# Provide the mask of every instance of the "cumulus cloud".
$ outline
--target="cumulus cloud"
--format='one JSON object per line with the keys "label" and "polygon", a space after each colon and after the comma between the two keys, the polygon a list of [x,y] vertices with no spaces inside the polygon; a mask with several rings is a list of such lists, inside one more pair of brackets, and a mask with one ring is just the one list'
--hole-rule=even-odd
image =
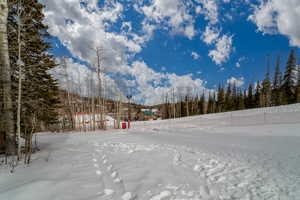
{"label": "cumulus cloud", "polygon": [[202,37],[203,42],[204,42],[209,45],[213,44],[218,38],[220,34],[220,30],[218,30],[218,29],[211,26],[212,25],[207,25],[204,32],[203,33],[201,39]]}
{"label": "cumulus cloud", "polygon": [[249,21],[250,20],[256,24],[258,28],[258,31],[262,32],[265,34],[280,34],[284,35],[288,37],[291,45],[295,46],[300,47],[300,25],[298,20],[300,19],[300,0],[270,0],[268,1],[260,1],[260,5],[254,6],[254,13],[249,16]]}
{"label": "cumulus cloud", "polygon": [[152,0],[151,2],[150,0],[150,5],[145,5],[141,7],[135,7],[146,16],[148,21],[153,21],[158,24],[165,24],[169,26],[172,30],[173,33],[178,34],[182,34],[186,36],[191,40],[194,36],[196,32],[194,28],[194,20],[193,16],[189,14],[189,10],[185,4],[184,5],[184,1],[178,0]]}
{"label": "cumulus cloud", "polygon": [[[205,88],[205,81],[198,79],[193,79],[192,74],[182,75],[180,76],[173,73],[160,73],[155,71],[151,68],[143,61],[134,61],[129,68],[128,75],[134,79],[125,79],[121,77],[116,80],[105,74],[100,75],[104,83],[103,88],[105,98],[118,99],[120,96],[122,100],[126,100],[125,94],[130,93],[134,95],[134,100],[139,103],[143,103],[147,105],[155,105],[163,102],[163,98],[164,96],[173,92],[178,98],[188,94],[192,96],[197,95],[205,91],[207,94],[209,90]],[[85,96],[97,96],[99,93],[98,77],[97,76],[96,70],[88,68],[84,65],[77,63],[72,59],[69,58],[65,60],[67,68],[62,64],[53,69],[51,69],[50,74],[58,80],[60,87],[69,91]],[[62,63],[62,60],[57,59],[57,63]]]}
{"label": "cumulus cloud", "polygon": [[210,51],[209,54],[209,55],[212,59],[217,65],[220,65],[228,60],[232,51],[232,36],[228,35],[224,35],[218,39],[216,43],[216,49]]}
{"label": "cumulus cloud", "polygon": [[192,56],[194,60],[198,60],[200,57],[200,55],[196,52],[192,51],[194,52],[191,52],[191,56]]}
{"label": "cumulus cloud", "polygon": [[132,65],[131,75],[135,78],[136,82],[136,90],[138,91],[135,97],[135,101],[142,102],[148,105],[152,105],[162,103],[164,99],[165,95],[173,93],[178,97],[182,97],[187,94],[192,95],[198,95],[204,91],[208,92],[209,90],[205,88],[205,81],[198,79],[193,79],[192,74],[182,75],[180,76],[173,73],[160,73],[156,72],[148,66],[145,62],[141,61],[135,61]]}
{"label": "cumulus cloud", "polygon": [[235,85],[236,87],[240,87],[244,85],[244,77],[242,77],[238,78],[232,77],[227,80],[227,84]]}
{"label": "cumulus cloud", "polygon": [[214,24],[218,23],[218,9],[217,0],[197,0],[197,2],[201,4],[202,7],[201,12],[199,8],[199,13],[205,14],[204,15],[206,20],[208,20],[210,24]]}
{"label": "cumulus cloud", "polygon": [[49,27],[49,31],[51,35],[58,37],[64,46],[69,49],[73,56],[76,57],[93,65],[96,61],[96,53],[95,49],[98,47],[110,47],[105,49],[102,56],[106,58],[102,60],[104,66],[110,66],[107,70],[114,71],[120,71],[120,66],[123,66],[127,61],[129,55],[137,53],[141,51],[142,47],[141,47],[143,40],[135,40],[128,37],[127,33],[130,32],[131,26],[129,23],[123,23],[123,31],[126,27],[127,32],[116,33],[107,31],[122,15],[123,9],[124,11],[123,5],[115,1],[105,1],[105,4],[102,8],[98,7],[97,0],[91,1],[69,1],[65,0],[59,1],[53,1],[41,0],[46,6],[44,10],[45,16],[45,22]]}
{"label": "cumulus cloud", "polygon": [[[115,0],[107,1],[103,1],[103,5],[99,6],[98,0],[66,0],[56,1],[40,0],[46,7],[44,8],[45,22],[49,27],[50,34],[57,37],[61,42],[70,52],[72,56],[82,61],[89,63],[89,67],[75,62],[71,59],[67,60],[69,66],[67,70],[71,83],[69,87],[63,75],[64,71],[63,66],[59,66],[51,71],[51,74],[57,78],[63,88],[85,95],[97,94],[97,79],[94,67],[97,64],[96,59],[96,49],[100,46],[100,59],[101,67],[107,74],[102,76],[105,79],[107,96],[113,98],[121,92],[126,95],[128,88],[133,88],[134,97],[137,102],[142,102],[146,104],[154,104],[163,102],[161,97],[172,90],[179,94],[183,93],[198,94],[205,90],[205,81],[193,78],[192,74],[180,75],[156,72],[143,61],[135,61],[132,59],[137,53],[141,52],[143,47],[153,36],[156,29],[168,27],[173,34],[180,34],[192,39],[197,33],[194,27],[194,18],[190,13],[192,6],[187,1],[179,0],[152,0],[145,4],[145,2],[137,1],[133,2],[135,8],[146,17],[142,22],[142,29],[137,31],[133,23],[129,21],[125,21],[119,25],[120,21],[124,14],[125,6]],[[203,14],[210,24],[217,24],[217,5],[209,0],[200,1],[199,12]],[[120,31],[109,31],[114,25],[118,25],[120,29]],[[200,57],[195,51],[192,55],[196,60]],[[219,43],[217,39],[214,39],[217,45]],[[222,51],[222,47],[217,50]]]}
{"label": "cumulus cloud", "polygon": [[236,63],[236,67],[239,68],[241,67],[241,63],[247,60],[248,59],[244,56],[240,57]]}
{"label": "cumulus cloud", "polygon": [[[219,20],[219,10],[218,5],[219,7],[220,1],[218,0],[198,0],[197,2],[202,6],[198,9],[200,14],[203,14],[208,23],[205,28],[201,36],[201,40],[206,44],[210,46],[214,45],[215,49],[209,51],[208,56],[218,65],[220,65],[228,60],[232,51],[233,47],[232,48],[233,39],[232,35],[228,34],[221,35],[222,29],[218,27],[220,23]],[[224,3],[228,3],[231,1],[229,0],[223,0]]]}

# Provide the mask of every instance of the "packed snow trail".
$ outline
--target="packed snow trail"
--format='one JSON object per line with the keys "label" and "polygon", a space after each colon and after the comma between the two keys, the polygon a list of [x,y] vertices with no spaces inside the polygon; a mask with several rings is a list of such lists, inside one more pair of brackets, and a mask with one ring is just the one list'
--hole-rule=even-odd
{"label": "packed snow trail", "polygon": [[[55,200],[108,199],[119,200],[170,200],[174,199],[195,200],[232,200],[236,199],[251,200],[269,199],[274,200],[297,200],[300,196],[300,125],[295,118],[298,114],[299,104],[291,110],[289,106],[281,108],[275,112],[257,109],[232,113],[224,113],[171,120],[147,122],[138,122],[133,124],[134,128],[130,130],[120,130],[92,133],[40,134],[39,138],[41,151],[33,155],[33,161],[30,167],[18,166],[14,174],[9,174],[7,169],[1,166],[0,173],[0,199],[15,200],[32,200],[36,199]],[[279,124],[274,123],[278,118],[278,112],[283,123]],[[261,123],[260,115],[264,115],[266,124]],[[251,119],[251,123],[245,119]]]}

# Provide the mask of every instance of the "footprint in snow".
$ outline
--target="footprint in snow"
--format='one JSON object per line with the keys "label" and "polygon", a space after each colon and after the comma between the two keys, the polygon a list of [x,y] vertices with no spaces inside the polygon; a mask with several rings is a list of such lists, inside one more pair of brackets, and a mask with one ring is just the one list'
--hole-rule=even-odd
{"label": "footprint in snow", "polygon": [[167,199],[171,196],[171,192],[169,191],[164,191],[159,194],[152,197],[151,198],[150,200],[163,200]]}
{"label": "footprint in snow", "polygon": [[122,196],[122,200],[135,200],[137,196],[132,194],[133,193],[127,192]]}
{"label": "footprint in snow", "polygon": [[112,171],[113,166],[111,165],[110,164],[107,168],[107,171]]}
{"label": "footprint in snow", "polygon": [[117,176],[117,172],[115,170],[111,175],[112,178],[116,178]]}
{"label": "footprint in snow", "polygon": [[97,175],[101,175],[103,173],[99,170],[97,170],[96,173]]}
{"label": "footprint in snow", "polygon": [[115,181],[113,182],[117,183],[121,183],[123,181],[119,178],[117,178],[113,180]]}
{"label": "footprint in snow", "polygon": [[99,168],[99,165],[95,163],[94,166],[95,168]]}

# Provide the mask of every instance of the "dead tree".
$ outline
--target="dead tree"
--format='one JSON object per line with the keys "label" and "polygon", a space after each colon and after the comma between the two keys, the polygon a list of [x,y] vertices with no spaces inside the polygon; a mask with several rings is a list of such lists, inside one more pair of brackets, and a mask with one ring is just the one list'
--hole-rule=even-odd
{"label": "dead tree", "polygon": [[104,115],[104,105],[103,90],[102,73],[102,63],[104,58],[103,55],[104,49],[100,47],[98,47],[96,48],[97,64],[97,69],[98,85],[99,93],[98,98],[98,102],[100,106],[100,127],[101,129],[105,129],[104,118],[103,113]]}
{"label": "dead tree", "polygon": [[67,97],[66,95],[67,100],[67,104],[65,106],[67,109],[67,113],[69,122],[71,122],[71,129],[74,129],[74,114],[73,109],[71,96],[70,91],[71,90],[70,81],[68,73],[68,66],[67,61],[65,57],[63,57],[62,60],[62,64],[64,72],[64,76],[67,88]]}

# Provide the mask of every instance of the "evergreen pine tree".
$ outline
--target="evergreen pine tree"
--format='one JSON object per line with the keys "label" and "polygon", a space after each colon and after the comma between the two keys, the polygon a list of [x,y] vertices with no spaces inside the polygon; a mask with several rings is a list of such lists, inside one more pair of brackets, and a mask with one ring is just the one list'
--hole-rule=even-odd
{"label": "evergreen pine tree", "polygon": [[242,91],[241,89],[238,93],[238,102],[237,106],[238,104],[237,108],[238,110],[242,110],[246,108],[245,107],[244,96]]}
{"label": "evergreen pine tree", "polygon": [[287,104],[294,103],[295,101],[295,88],[294,90],[296,78],[295,75],[296,59],[295,50],[291,50],[286,66],[286,70],[284,74],[283,80],[281,88],[283,93],[283,104]]}
{"label": "evergreen pine tree", "polygon": [[300,64],[296,67],[298,67],[297,70],[297,75],[298,73],[297,78],[298,76],[297,80],[296,93],[296,102],[299,103],[300,103]]}
{"label": "evergreen pine tree", "polygon": [[258,80],[256,87],[256,89],[254,99],[254,108],[257,108],[261,107],[261,90],[260,83]]}
{"label": "evergreen pine tree", "polygon": [[280,89],[282,82],[282,75],[280,69],[280,56],[278,56],[276,62],[275,72],[274,77],[273,85],[272,98],[272,104],[276,106],[281,105],[282,101],[282,90]]}
{"label": "evergreen pine tree", "polygon": [[267,73],[266,71],[265,77],[262,83],[261,97],[261,101],[262,107],[266,107],[271,106],[271,97],[272,93],[271,86],[270,78],[269,67],[269,61],[268,59],[267,69]]}
{"label": "evergreen pine tree", "polygon": [[232,92],[231,85],[229,82],[225,96],[225,111],[231,111],[232,109]]}
{"label": "evergreen pine tree", "polygon": [[246,108],[252,108],[254,107],[254,103],[253,90],[253,85],[251,84],[249,84],[248,90],[248,94],[249,95],[245,96],[246,100]]}
{"label": "evergreen pine tree", "polygon": [[[49,70],[57,66],[55,62],[55,58],[47,52],[51,47],[50,43],[47,42],[51,37],[47,31],[48,27],[43,23],[44,17],[43,10],[44,6],[36,0],[20,0],[20,6],[21,14],[20,18],[21,26],[21,58],[24,64],[23,71],[22,97],[21,112],[21,123],[23,132],[32,130],[33,123],[33,119],[36,119],[38,125],[37,129],[42,128],[46,128],[57,121],[57,107],[59,103],[58,92],[58,84],[49,73]],[[10,60],[13,67],[13,80],[17,84],[18,76],[19,76],[17,66],[17,54],[16,50],[17,46],[17,33],[16,28],[18,23],[17,12],[17,8],[18,0],[11,0],[9,3],[9,15],[8,19],[10,24],[9,29],[9,47],[11,58]],[[13,87],[15,97],[17,94],[16,84],[14,84]]]}
{"label": "evergreen pine tree", "polygon": [[224,87],[223,87],[220,83],[218,88],[217,103],[217,112],[222,112],[224,111],[225,99]]}
{"label": "evergreen pine tree", "polygon": [[205,98],[205,97],[204,90],[201,96],[200,100],[198,104],[199,113],[201,114],[205,114],[205,103],[206,105]]}
{"label": "evergreen pine tree", "polygon": [[236,83],[234,82],[232,90],[232,94],[231,99],[232,103],[231,101],[232,106],[232,110],[237,110],[238,108],[238,93],[236,85]]}
{"label": "evergreen pine tree", "polygon": [[209,93],[209,96],[207,109],[207,113],[214,113],[215,111],[215,93],[213,94],[212,95],[210,91]]}

